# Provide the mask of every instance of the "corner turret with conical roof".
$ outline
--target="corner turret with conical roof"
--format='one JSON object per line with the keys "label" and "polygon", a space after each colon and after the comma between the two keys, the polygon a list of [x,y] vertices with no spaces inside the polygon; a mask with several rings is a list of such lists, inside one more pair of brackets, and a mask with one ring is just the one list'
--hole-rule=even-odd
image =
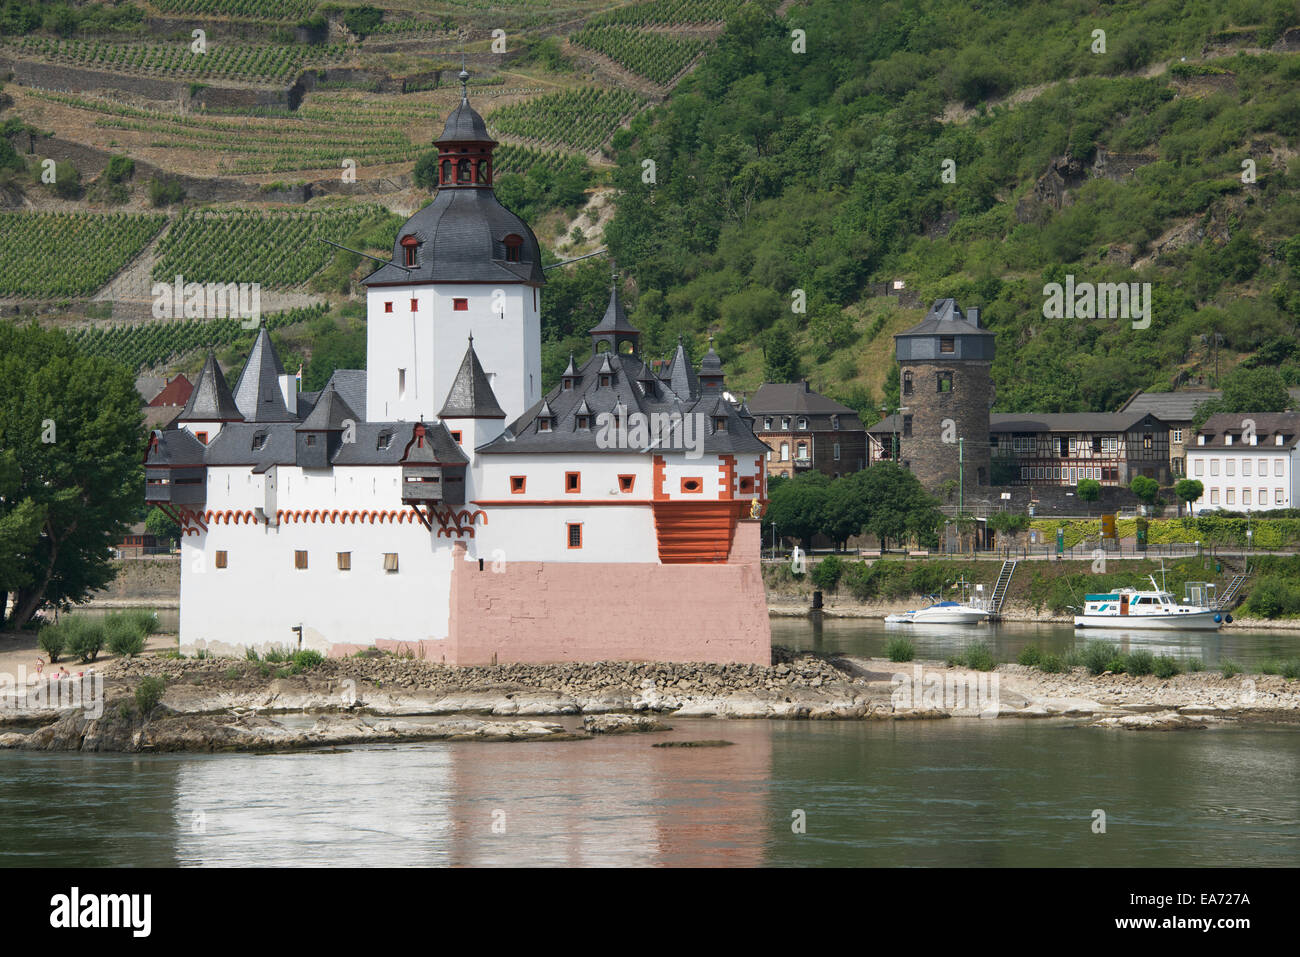
{"label": "corner turret with conical roof", "polygon": [[286,384],[289,379],[272,343],[266,328],[262,326],[256,338],[233,394],[236,404],[246,422],[276,422],[297,421],[297,416],[287,405]]}
{"label": "corner turret with conical roof", "polygon": [[176,421],[188,428],[204,442],[218,431],[224,423],[244,421],[244,417],[237,405],[218,364],[214,353],[210,350],[187,404]]}

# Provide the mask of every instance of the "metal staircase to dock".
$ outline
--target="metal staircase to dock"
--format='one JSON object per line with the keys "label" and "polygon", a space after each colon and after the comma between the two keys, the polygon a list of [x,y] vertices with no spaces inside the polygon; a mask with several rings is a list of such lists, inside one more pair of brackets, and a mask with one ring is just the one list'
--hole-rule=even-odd
{"label": "metal staircase to dock", "polygon": [[1219,598],[1217,604],[1217,609],[1228,609],[1232,607],[1242,586],[1248,577],[1244,574],[1239,574],[1234,576]]}
{"label": "metal staircase to dock", "polygon": [[1017,560],[1010,559],[1004,561],[990,598],[989,610],[991,617],[999,617],[1009,586],[1017,564]]}

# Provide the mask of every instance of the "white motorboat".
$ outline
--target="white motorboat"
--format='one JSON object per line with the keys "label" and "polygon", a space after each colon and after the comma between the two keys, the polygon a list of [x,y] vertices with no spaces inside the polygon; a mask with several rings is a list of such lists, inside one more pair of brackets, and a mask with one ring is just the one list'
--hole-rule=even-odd
{"label": "white motorboat", "polygon": [[1153,576],[1148,576],[1152,586],[1152,590],[1120,589],[1112,592],[1086,595],[1083,613],[1074,615],[1074,627],[1137,630],[1218,630],[1224,622],[1232,622],[1232,616],[1218,609],[1214,600],[1214,584],[1201,582],[1187,582],[1183,602],[1176,601],[1168,591],[1157,585]]}
{"label": "white motorboat", "polygon": [[[985,621],[989,615],[988,602],[982,597],[983,585],[977,587],[977,596],[964,602],[948,601],[938,601],[924,608],[889,615],[883,620],[888,624],[975,624]],[[964,586],[965,582],[957,583]]]}

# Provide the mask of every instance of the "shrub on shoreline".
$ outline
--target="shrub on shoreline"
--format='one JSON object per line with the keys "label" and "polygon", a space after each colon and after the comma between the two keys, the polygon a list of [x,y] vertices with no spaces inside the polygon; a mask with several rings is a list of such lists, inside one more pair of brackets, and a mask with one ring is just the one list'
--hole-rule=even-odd
{"label": "shrub on shoreline", "polygon": [[992,671],[996,666],[996,661],[987,643],[983,641],[975,641],[947,659],[948,667],[963,667],[979,671]]}
{"label": "shrub on shoreline", "polygon": [[897,662],[911,662],[915,656],[915,648],[913,643],[910,639],[903,636],[893,636],[888,641],[885,648],[886,654],[890,661]]}

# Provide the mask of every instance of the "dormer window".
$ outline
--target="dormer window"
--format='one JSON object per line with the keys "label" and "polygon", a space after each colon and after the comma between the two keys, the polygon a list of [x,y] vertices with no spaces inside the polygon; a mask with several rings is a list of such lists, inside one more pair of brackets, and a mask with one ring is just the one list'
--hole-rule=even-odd
{"label": "dormer window", "polygon": [[714,419],[715,432],[727,432],[727,418],[723,416],[719,416]]}
{"label": "dormer window", "polygon": [[392,432],[385,431],[378,434],[376,450],[385,450],[390,447],[392,436]]}
{"label": "dormer window", "polygon": [[409,268],[417,265],[418,240],[414,235],[409,235],[402,238],[401,245],[403,249],[404,265]]}
{"label": "dormer window", "polygon": [[602,387],[610,387],[612,383],[612,375],[608,374],[601,374],[599,378],[599,385]]}
{"label": "dormer window", "polygon": [[590,417],[587,415],[578,415],[576,418],[576,428],[582,430],[590,430]]}
{"label": "dormer window", "polygon": [[258,433],[253,436],[252,443],[252,451],[259,451],[263,449],[265,445],[266,437],[266,433]]}
{"label": "dormer window", "polygon": [[806,430],[808,427],[808,420],[801,416],[798,420],[798,428],[801,430]]}
{"label": "dormer window", "polygon": [[550,418],[543,417],[538,419],[538,432],[550,432],[552,423]]}
{"label": "dormer window", "polygon": [[1275,437],[1275,445],[1280,446],[1284,445],[1284,436],[1281,434],[1277,434]]}
{"label": "dormer window", "polygon": [[772,430],[773,426],[773,419],[770,417],[765,417],[764,422],[764,430],[768,431]]}
{"label": "dormer window", "polygon": [[574,378],[566,376],[562,380],[562,391],[572,391],[574,387]]}
{"label": "dormer window", "polygon": [[838,431],[840,427],[839,422],[839,415],[831,415],[831,426],[832,430]]}
{"label": "dormer window", "polygon": [[781,421],[781,426],[782,430],[790,430],[790,421],[791,421],[789,417],[783,417]]}
{"label": "dormer window", "polygon": [[507,262],[517,263],[521,261],[521,249],[523,242],[522,237],[512,234],[505,237],[503,241],[505,249],[505,258]]}
{"label": "dormer window", "polygon": [[1224,441],[1226,446],[1231,446],[1233,443],[1233,435],[1229,433],[1225,433]]}

